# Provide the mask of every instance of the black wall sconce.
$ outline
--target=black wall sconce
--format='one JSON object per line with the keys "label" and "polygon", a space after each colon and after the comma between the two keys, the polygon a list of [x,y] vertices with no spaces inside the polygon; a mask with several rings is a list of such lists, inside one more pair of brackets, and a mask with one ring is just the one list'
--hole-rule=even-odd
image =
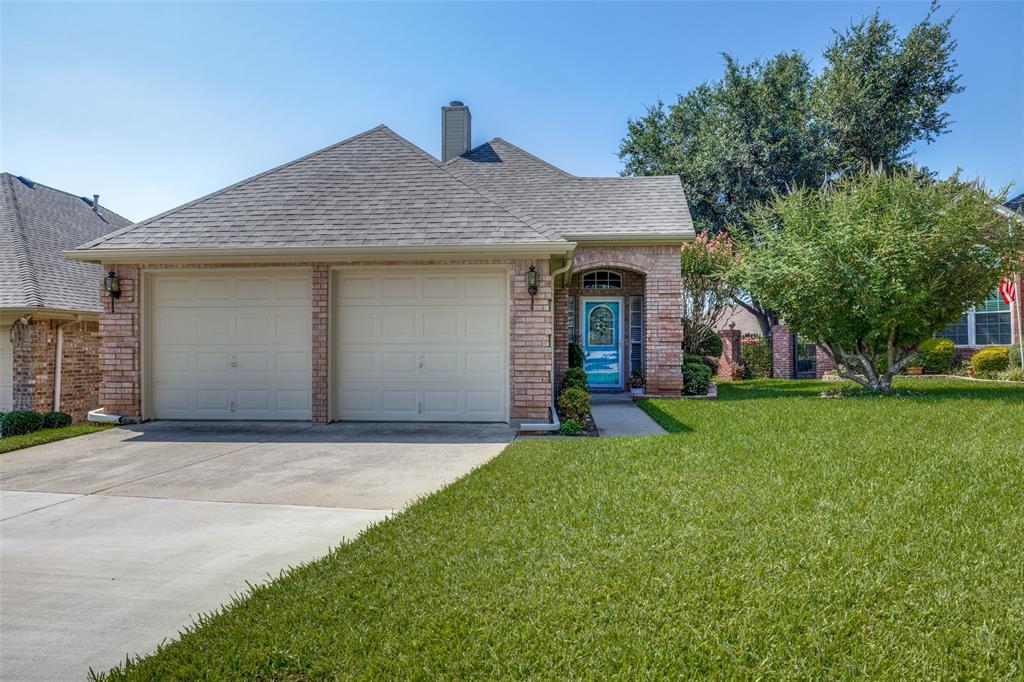
{"label": "black wall sconce", "polygon": [[119,298],[121,294],[119,277],[113,269],[106,276],[104,281],[105,285],[105,289],[111,298]]}
{"label": "black wall sconce", "polygon": [[534,300],[538,290],[539,279],[539,275],[534,265],[531,265],[526,273],[526,280],[527,290],[531,298],[531,311],[534,306]]}

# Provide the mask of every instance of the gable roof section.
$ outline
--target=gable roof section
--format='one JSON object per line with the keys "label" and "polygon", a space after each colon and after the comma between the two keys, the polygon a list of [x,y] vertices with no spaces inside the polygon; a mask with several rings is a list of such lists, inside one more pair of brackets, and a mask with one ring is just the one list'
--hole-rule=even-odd
{"label": "gable roof section", "polygon": [[100,311],[98,284],[103,275],[102,269],[96,266],[67,260],[62,254],[63,250],[129,224],[128,220],[102,206],[94,214],[91,201],[42,184],[23,179],[5,172],[0,174],[0,308],[12,309],[39,308],[87,312]]}
{"label": "gable roof section", "polygon": [[621,236],[650,237],[664,236],[691,238],[695,232],[683,189],[678,176],[628,177],[579,177],[566,173],[500,138],[495,139],[447,162],[449,169],[496,200],[531,218],[535,223],[567,239]]}
{"label": "gable roof section", "polygon": [[340,248],[344,247],[478,245],[564,243],[559,237],[533,226],[531,221],[505,208],[442,167],[441,163],[383,125],[91,242],[78,248],[102,255],[104,250],[155,249]]}
{"label": "gable roof section", "polygon": [[1020,212],[1024,212],[1024,192],[1010,199],[1004,203],[1005,207],[1013,211]]}

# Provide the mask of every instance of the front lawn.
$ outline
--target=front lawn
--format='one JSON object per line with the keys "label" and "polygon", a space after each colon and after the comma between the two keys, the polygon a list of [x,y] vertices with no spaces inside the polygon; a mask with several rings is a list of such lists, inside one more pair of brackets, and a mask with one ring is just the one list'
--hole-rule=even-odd
{"label": "front lawn", "polygon": [[111,426],[91,423],[80,423],[65,427],[49,428],[25,434],[0,438],[0,454],[55,441],[61,440],[111,428]]}
{"label": "front lawn", "polygon": [[763,381],[722,385],[718,401],[651,401],[645,406],[676,433],[661,437],[519,441],[476,472],[331,554],[255,591],[151,656],[111,672],[112,679],[250,679],[679,678],[1020,678],[1024,668],[1024,388],[949,380],[901,380],[896,396],[821,398],[818,393],[837,384]]}

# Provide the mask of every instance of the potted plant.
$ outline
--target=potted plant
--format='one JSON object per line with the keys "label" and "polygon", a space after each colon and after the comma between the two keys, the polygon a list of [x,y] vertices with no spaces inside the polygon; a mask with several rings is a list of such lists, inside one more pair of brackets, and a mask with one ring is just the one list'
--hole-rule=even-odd
{"label": "potted plant", "polygon": [[644,392],[645,381],[643,373],[641,369],[635,369],[632,374],[629,381],[631,394],[635,397],[638,396],[642,396]]}
{"label": "potted plant", "polygon": [[919,354],[915,354],[912,360],[908,364],[906,368],[906,374],[911,375],[922,375],[924,371],[924,364],[922,356]]}

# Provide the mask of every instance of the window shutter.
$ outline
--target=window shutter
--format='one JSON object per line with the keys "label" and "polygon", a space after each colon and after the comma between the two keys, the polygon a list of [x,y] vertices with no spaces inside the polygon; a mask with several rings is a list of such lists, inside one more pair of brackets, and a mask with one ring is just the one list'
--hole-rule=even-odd
{"label": "window shutter", "polygon": [[631,296],[629,299],[629,327],[630,349],[630,372],[643,368],[643,296]]}

